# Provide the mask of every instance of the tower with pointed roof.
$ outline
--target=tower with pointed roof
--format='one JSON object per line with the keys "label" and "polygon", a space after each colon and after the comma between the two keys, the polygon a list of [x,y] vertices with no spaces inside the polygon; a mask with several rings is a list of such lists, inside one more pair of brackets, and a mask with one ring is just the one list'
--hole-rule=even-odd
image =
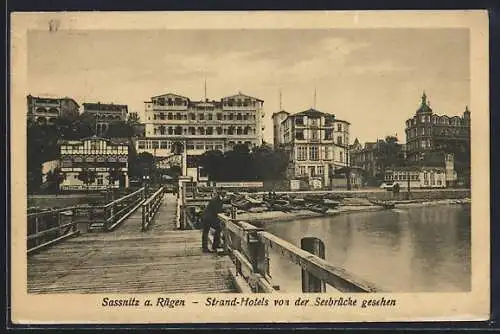
{"label": "tower with pointed roof", "polygon": [[405,129],[406,137],[406,150],[408,162],[412,164],[425,164],[434,161],[436,156],[444,157],[447,154],[453,154],[458,166],[463,166],[463,170],[456,172],[463,175],[468,174],[470,170],[470,112],[468,106],[465,107],[465,111],[459,116],[440,115],[434,112],[430,106],[427,94],[424,91],[421,97],[420,105],[413,116],[413,117],[407,120]]}

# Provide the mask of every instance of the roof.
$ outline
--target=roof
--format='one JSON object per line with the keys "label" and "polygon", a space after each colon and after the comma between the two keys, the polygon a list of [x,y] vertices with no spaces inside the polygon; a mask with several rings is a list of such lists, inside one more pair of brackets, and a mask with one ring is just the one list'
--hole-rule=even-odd
{"label": "roof", "polygon": [[[162,94],[160,95],[152,96],[151,99],[156,98],[168,96],[172,96],[174,97],[181,98],[185,99],[190,100],[188,97],[169,92],[169,93]],[[150,102],[149,100],[148,102]]]}
{"label": "roof", "polygon": [[[104,103],[96,102],[98,103],[90,102],[85,102],[84,104],[83,102],[84,109],[87,108],[95,109],[103,111],[121,111],[120,109],[124,108],[128,109],[128,105],[120,104],[108,103]],[[87,111],[89,110],[84,110]]]}
{"label": "roof", "polygon": [[289,115],[291,114],[285,111],[286,110],[282,110],[277,112],[276,112],[272,114],[272,118],[274,115],[282,114],[286,114]]}
{"label": "roof", "polygon": [[129,143],[129,139],[127,138],[106,138],[94,136],[90,137],[83,138],[79,140],[58,140],[58,144],[65,144],[76,145],[80,144],[85,141],[90,140],[107,141],[105,142],[110,143],[116,145],[128,145]]}
{"label": "roof", "polygon": [[294,116],[301,116],[316,117],[327,116],[331,116],[335,117],[335,115],[322,112],[318,110],[311,108],[310,109],[291,115]]}
{"label": "roof", "polygon": [[224,97],[221,99],[228,99],[238,97],[244,97],[253,99],[257,100],[261,102],[265,102],[264,101],[258,98],[247,95],[240,92],[239,93],[234,95]]}
{"label": "roof", "polygon": [[34,96],[30,94],[26,97],[29,98],[37,99],[50,100],[59,100],[57,101],[64,100],[69,100],[74,102],[78,107],[80,106],[77,101],[73,98],[65,96],[66,97],[50,97]]}

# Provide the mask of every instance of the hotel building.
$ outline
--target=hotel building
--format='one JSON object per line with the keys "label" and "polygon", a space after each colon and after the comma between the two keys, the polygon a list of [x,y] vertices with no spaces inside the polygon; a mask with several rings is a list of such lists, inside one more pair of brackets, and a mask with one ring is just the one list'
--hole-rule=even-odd
{"label": "hotel building", "polygon": [[40,97],[29,95],[27,97],[27,117],[31,120],[43,124],[49,124],[54,122],[58,117],[75,117],[79,115],[79,104],[74,99],[67,97],[60,98],[44,97]]}
{"label": "hotel building", "polygon": [[443,151],[449,153],[458,153],[457,150],[463,150],[470,151],[470,112],[467,107],[463,113],[462,117],[458,116],[436,115],[429,105],[425,92],[421,98],[421,105],[413,117],[406,121],[406,145],[407,157],[409,161],[420,161],[426,153],[436,151]]}
{"label": "hotel building", "polygon": [[312,109],[294,114],[290,114],[284,110],[273,114],[274,143],[275,147],[282,147],[289,152],[291,162],[288,169],[288,178],[308,178],[311,184],[319,184],[323,187],[331,186],[331,179],[336,171],[348,166],[349,156],[348,144],[349,140],[349,122],[335,118],[335,115]]}
{"label": "hotel building", "polygon": [[145,129],[145,137],[136,139],[136,149],[138,153],[148,152],[157,157],[166,157],[172,154],[171,149],[172,143],[179,141],[185,144],[188,157],[200,155],[209,150],[218,150],[225,151],[230,150],[237,144],[246,144],[250,147],[260,146],[262,142],[263,122],[264,113],[262,100],[240,93],[217,100],[194,101],[184,96],[170,93],[152,97],[150,101],[145,101],[145,113],[144,117]]}
{"label": "hotel building", "polygon": [[[112,140],[96,137],[91,137],[82,140],[64,141],[60,141],[60,164],[61,170],[66,176],[60,187],[61,190],[101,190],[110,188],[129,187],[128,172],[128,142],[124,140]],[[94,181],[88,185],[79,179],[79,175],[83,170],[87,170],[96,172],[96,177]],[[108,177],[112,170],[118,170],[120,174],[117,181],[111,182]]]}
{"label": "hotel building", "polygon": [[109,128],[110,124],[117,122],[123,122],[127,120],[128,110],[128,106],[119,104],[107,104],[98,102],[96,103],[83,103],[84,110],[83,112],[92,116],[96,119],[96,129],[97,135],[104,136]]}

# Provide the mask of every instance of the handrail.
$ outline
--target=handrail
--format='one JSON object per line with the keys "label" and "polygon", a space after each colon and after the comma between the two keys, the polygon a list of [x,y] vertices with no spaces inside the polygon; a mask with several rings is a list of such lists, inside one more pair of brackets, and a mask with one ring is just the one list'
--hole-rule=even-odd
{"label": "handrail", "polygon": [[134,192],[126,195],[107,204],[101,207],[107,208],[113,205],[118,204],[122,202],[131,197],[136,196],[136,195],[144,192],[146,188],[142,187]]}
{"label": "handrail", "polygon": [[142,204],[142,219],[141,230],[146,231],[151,223],[159,208],[162,200],[165,193],[165,187],[160,187],[152,196],[145,200]]}
{"label": "handrail", "polygon": [[109,231],[113,229],[121,223],[133,212],[141,205],[144,200],[144,187],[134,192],[104,205],[79,205],[56,209],[52,209],[28,213],[27,218],[28,229],[27,232],[27,252],[30,254],[38,250],[56,243],[70,237],[79,235],[81,231],[77,228],[80,223],[92,225],[95,224],[102,227],[105,231]]}
{"label": "handrail", "polygon": [[[43,248],[47,247],[70,237],[77,236],[80,232],[77,228],[77,223],[75,219],[76,210],[73,206],[72,211],[67,208],[54,210],[50,210],[28,215],[27,224],[28,224],[27,237],[27,255],[31,254]],[[70,222],[66,222],[67,218]]]}
{"label": "handrail", "polygon": [[250,286],[253,292],[275,292],[272,283],[272,279],[270,275],[269,254],[269,248],[278,249],[279,256],[286,258],[316,278],[342,292],[379,292],[383,290],[374,285],[340,267],[331,264],[315,255],[297,247],[286,241],[249,223],[232,219],[226,215],[220,213],[218,216],[221,223],[225,250],[231,256],[236,268],[237,275],[242,276]]}

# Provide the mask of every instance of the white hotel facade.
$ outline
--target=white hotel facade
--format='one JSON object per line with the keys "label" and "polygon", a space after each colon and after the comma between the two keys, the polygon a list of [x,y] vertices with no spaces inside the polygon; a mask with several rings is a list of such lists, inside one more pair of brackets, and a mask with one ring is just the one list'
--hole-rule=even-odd
{"label": "white hotel facade", "polygon": [[148,152],[157,157],[167,157],[171,155],[171,145],[178,140],[185,143],[187,156],[198,156],[209,150],[216,150],[225,151],[230,150],[237,144],[247,144],[250,148],[261,145],[262,141],[264,111],[263,110],[263,100],[240,93],[235,95],[224,97],[219,100],[194,101],[187,97],[170,93],[152,97],[150,101],[145,101],[145,113],[144,117],[145,129],[145,136],[136,140],[136,149],[138,153]]}
{"label": "white hotel facade", "polygon": [[332,187],[332,178],[335,172],[349,165],[349,153],[348,148],[350,123],[336,118],[333,114],[325,113],[314,109],[310,109],[295,114],[291,114],[283,110],[272,115],[275,147],[283,147],[290,155],[290,162],[287,173],[289,178],[307,178],[312,186]]}

